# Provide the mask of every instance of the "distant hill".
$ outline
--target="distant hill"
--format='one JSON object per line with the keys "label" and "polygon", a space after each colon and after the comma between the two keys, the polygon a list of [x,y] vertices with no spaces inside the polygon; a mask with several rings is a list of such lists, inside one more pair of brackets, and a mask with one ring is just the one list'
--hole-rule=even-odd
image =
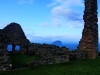
{"label": "distant hill", "polygon": [[54,41],[52,44],[58,46],[62,47],[60,46],[62,46],[62,42],[59,40]]}

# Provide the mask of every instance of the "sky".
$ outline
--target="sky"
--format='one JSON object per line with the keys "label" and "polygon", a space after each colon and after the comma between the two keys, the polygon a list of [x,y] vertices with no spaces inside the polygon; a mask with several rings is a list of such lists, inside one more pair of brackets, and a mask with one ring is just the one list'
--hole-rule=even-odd
{"label": "sky", "polygon": [[[0,29],[4,28],[6,26],[12,22],[16,22],[16,23],[20,24],[26,36],[30,41],[30,42],[41,43],[51,43],[57,40],[63,41],[61,42],[64,43],[79,43],[80,40],[82,36],[82,32],[84,27],[84,22],[83,18],[84,10],[84,0],[0,0]],[[97,29],[100,29],[100,8],[100,0],[98,0],[98,24],[99,28]],[[100,34],[100,31],[99,32]],[[100,38],[100,35],[99,36]]]}

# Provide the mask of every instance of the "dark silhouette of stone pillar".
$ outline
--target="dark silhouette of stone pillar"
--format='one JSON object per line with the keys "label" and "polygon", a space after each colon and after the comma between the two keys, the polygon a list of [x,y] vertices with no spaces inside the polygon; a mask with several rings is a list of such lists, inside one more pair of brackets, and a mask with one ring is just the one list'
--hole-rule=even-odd
{"label": "dark silhouette of stone pillar", "polygon": [[97,0],[84,0],[85,5],[85,9],[83,17],[84,23],[84,28],[82,33],[82,37],[80,41],[79,40],[79,44],[77,48],[78,48],[78,51],[86,51],[87,53],[87,58],[96,58],[98,55],[98,26],[97,21],[98,23],[97,13],[98,15],[97,8],[98,10],[97,5]]}
{"label": "dark silhouette of stone pillar", "polygon": [[14,44],[12,44],[12,51],[16,51],[15,50],[16,45]]}

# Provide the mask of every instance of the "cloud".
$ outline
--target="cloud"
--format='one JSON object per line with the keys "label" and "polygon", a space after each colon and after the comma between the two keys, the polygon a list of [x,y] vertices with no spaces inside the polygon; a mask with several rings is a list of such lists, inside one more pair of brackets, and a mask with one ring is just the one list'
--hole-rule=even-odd
{"label": "cloud", "polygon": [[[58,40],[60,40],[64,42],[75,42],[79,41],[79,40],[81,37],[81,35],[61,35],[63,36],[59,35],[55,35],[53,36],[49,36],[51,37],[53,41]],[[74,38],[73,39],[73,37],[74,37]]]}
{"label": "cloud", "polygon": [[4,22],[0,22],[0,29],[2,29],[8,25],[8,23]]}
{"label": "cloud", "polygon": [[[63,23],[64,21],[67,26],[67,22],[69,24],[71,22],[73,22],[74,25],[76,22],[83,23],[82,20],[83,22],[83,16],[80,12],[79,10],[73,9],[73,7],[78,7],[76,8],[81,7],[83,7],[84,4],[83,4],[82,0],[53,0],[52,3],[48,4],[47,7],[52,7],[51,13],[52,15],[52,19],[51,17],[53,25],[56,26],[60,26],[65,25]],[[81,24],[79,25],[76,25],[73,27],[77,26],[76,27],[80,26],[81,27],[80,25],[83,25]]]}
{"label": "cloud", "polygon": [[47,7],[51,7],[56,5],[57,4],[56,0],[55,3],[53,0],[53,2],[47,5]]}
{"label": "cloud", "polygon": [[51,7],[56,5],[58,5],[56,4],[61,5],[65,7],[76,6],[82,6],[83,8],[84,4],[83,5],[82,0],[52,0],[52,3],[48,4],[47,6]]}
{"label": "cloud", "polygon": [[30,29],[23,29],[24,32],[26,36],[35,35],[34,30]]}
{"label": "cloud", "polygon": [[66,26],[69,26],[69,28],[84,28],[84,22],[82,21],[71,21],[67,23]]}
{"label": "cloud", "polygon": [[[26,34],[27,38],[32,42],[39,43],[51,43],[57,40],[59,40],[63,42],[63,43],[70,42],[70,43],[73,42],[78,42],[80,40],[81,36],[82,35],[55,35],[43,36],[39,36],[32,34]],[[74,38],[73,39],[73,37],[74,37]]]}
{"label": "cloud", "polygon": [[22,29],[26,31],[35,32],[33,31],[35,30],[31,29],[25,28],[27,29]]}
{"label": "cloud", "polygon": [[48,26],[50,24],[47,22],[42,22],[44,23],[40,23],[39,26]]}
{"label": "cloud", "polygon": [[26,34],[27,38],[31,41],[30,42],[40,43],[44,43],[48,42],[48,41],[49,38],[49,42],[50,41],[49,37],[48,39],[46,37],[37,36],[33,34]]}
{"label": "cloud", "polygon": [[52,17],[52,25],[56,27],[60,27],[62,25],[62,21],[58,18],[54,17],[53,19]]}
{"label": "cloud", "polygon": [[19,2],[17,3],[22,4],[31,4],[35,1],[33,0],[19,0]]}

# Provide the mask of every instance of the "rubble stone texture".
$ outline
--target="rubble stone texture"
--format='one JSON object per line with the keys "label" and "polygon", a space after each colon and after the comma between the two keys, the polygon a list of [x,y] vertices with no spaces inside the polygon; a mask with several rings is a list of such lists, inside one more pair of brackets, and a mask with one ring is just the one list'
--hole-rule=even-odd
{"label": "rubble stone texture", "polygon": [[69,58],[68,49],[64,47],[60,48],[59,46],[54,45],[42,44],[44,45],[31,43],[30,42],[26,37],[20,25],[16,23],[11,23],[2,29],[0,29],[0,37],[1,35],[0,40],[0,71],[5,71],[10,70],[10,69],[13,65],[12,66],[11,62],[7,48],[8,43],[9,44],[12,44],[12,47],[13,53],[16,53],[16,50],[15,49],[16,45],[19,45],[21,49],[20,50],[21,53],[31,55],[39,55],[43,58],[41,60],[30,63],[33,64],[37,65],[41,64],[39,65],[48,64],[53,64],[67,62],[69,61]]}
{"label": "rubble stone texture", "polygon": [[[69,49],[65,47],[60,48],[60,47],[54,45],[47,45],[45,44],[45,45],[40,45],[39,44],[36,46],[35,47],[39,47],[37,50],[35,50],[34,46],[31,46],[35,44],[31,44],[30,49],[33,49],[33,52],[35,52],[35,55],[40,55],[42,58],[40,60],[33,59],[29,64],[29,66],[45,65],[45,64],[57,64],[57,63],[64,63],[64,62],[68,62],[69,61]],[[33,47],[33,48],[32,48]]]}
{"label": "rubble stone texture", "polygon": [[7,45],[12,44],[13,48],[12,49],[14,53],[15,50],[15,46],[18,45],[22,48],[20,49],[22,53],[23,51],[25,54],[25,46],[31,42],[26,38],[26,37],[20,25],[16,23],[11,23],[2,29],[0,29],[0,71],[5,71],[10,70],[12,66],[11,62],[7,48]]}
{"label": "rubble stone texture", "polygon": [[2,71],[6,71],[11,69],[12,65],[10,59],[9,54],[6,48],[6,45],[5,45],[1,43],[0,44],[0,73]]}
{"label": "rubble stone texture", "polygon": [[[1,42],[7,44],[5,45],[12,44],[13,48],[12,50],[14,51],[17,44],[18,45],[19,45],[21,49],[19,49],[23,52],[25,48],[26,45],[30,43],[30,42],[26,37],[20,25],[14,22],[12,23],[11,23],[2,29],[2,33],[3,33],[1,40]],[[24,49],[23,50],[23,48],[24,48]]]}
{"label": "rubble stone texture", "polygon": [[86,0],[84,1],[85,5],[85,9],[83,17],[84,23],[84,28],[82,33],[82,37],[80,41],[79,40],[79,44],[77,48],[78,48],[78,51],[86,51],[87,53],[87,58],[96,58],[98,55],[98,26],[97,21],[98,23],[97,13],[98,15],[97,8],[97,0]]}

